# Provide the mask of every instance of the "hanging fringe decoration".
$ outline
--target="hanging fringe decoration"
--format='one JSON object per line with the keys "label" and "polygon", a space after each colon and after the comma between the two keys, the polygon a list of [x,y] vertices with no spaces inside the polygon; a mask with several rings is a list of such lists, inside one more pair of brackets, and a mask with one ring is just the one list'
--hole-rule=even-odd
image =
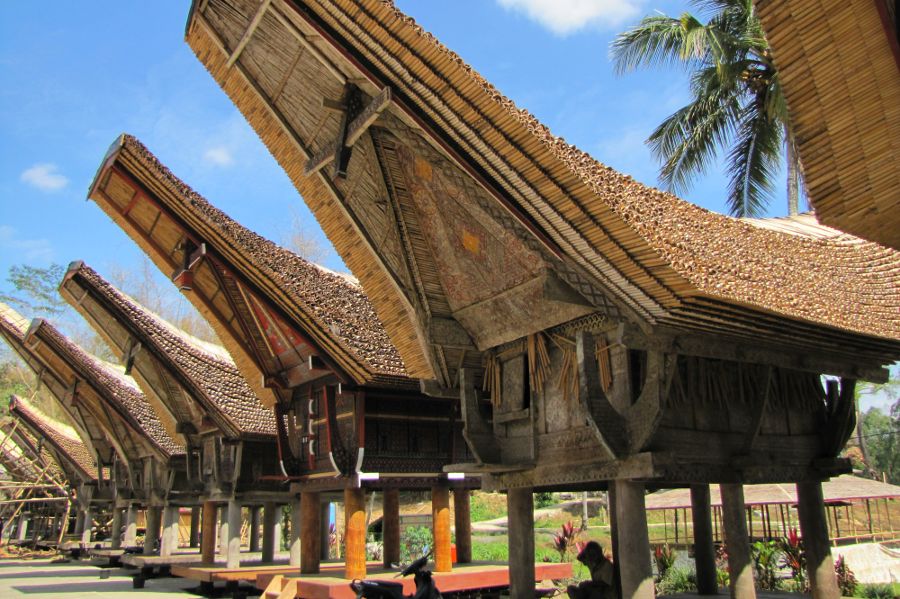
{"label": "hanging fringe decoration", "polygon": [[499,359],[494,353],[487,353],[485,357],[485,367],[483,381],[482,390],[490,393],[491,398],[491,402],[494,408],[499,408],[501,400],[502,385],[501,384],[501,371]]}
{"label": "hanging fringe decoration", "polygon": [[542,390],[549,374],[550,364],[550,358],[547,350],[545,336],[541,333],[528,335],[526,342],[531,390],[538,392]]}
{"label": "hanging fringe decoration", "polygon": [[579,393],[578,368],[576,350],[574,341],[559,335],[552,335],[551,339],[563,354],[558,383],[559,388],[562,392],[564,401],[568,402],[577,399]]}
{"label": "hanging fringe decoration", "polygon": [[604,393],[608,392],[612,384],[613,380],[611,368],[610,345],[604,345],[606,346],[596,348],[595,353],[599,368],[598,368],[601,386]]}

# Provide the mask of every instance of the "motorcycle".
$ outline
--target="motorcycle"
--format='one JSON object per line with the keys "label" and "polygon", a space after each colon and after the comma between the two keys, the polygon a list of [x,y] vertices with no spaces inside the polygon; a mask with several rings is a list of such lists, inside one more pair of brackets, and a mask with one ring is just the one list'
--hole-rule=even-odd
{"label": "motorcycle", "polygon": [[412,562],[395,577],[406,577],[413,573],[416,590],[415,594],[408,596],[404,596],[402,583],[383,580],[355,580],[350,583],[350,587],[356,594],[357,599],[441,599],[441,595],[434,582],[430,571],[425,568],[430,557],[430,553]]}

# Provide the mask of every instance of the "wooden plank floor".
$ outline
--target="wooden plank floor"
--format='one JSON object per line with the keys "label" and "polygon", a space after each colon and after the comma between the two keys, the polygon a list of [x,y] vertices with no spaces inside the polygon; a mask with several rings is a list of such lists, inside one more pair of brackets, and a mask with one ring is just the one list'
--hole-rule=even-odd
{"label": "wooden plank floor", "polygon": [[[291,566],[283,562],[264,565],[249,565],[236,568],[228,568],[221,565],[207,565],[189,564],[173,565],[171,569],[172,575],[202,582],[220,582],[243,581],[255,583],[259,575],[268,575],[270,580],[275,575],[283,575],[287,576],[299,574],[299,566]],[[321,570],[325,573],[335,574],[343,571],[344,565],[341,561],[332,563],[322,563]],[[381,567],[381,562],[368,562],[368,567],[372,569]]]}
{"label": "wooden plank floor", "polygon": [[[295,588],[294,597],[304,599],[355,599],[355,594],[349,587],[349,580],[323,568],[323,572],[314,575],[288,576],[277,574],[260,574],[256,580],[257,588],[264,590],[262,598],[283,596],[281,592],[291,585]],[[507,564],[487,563],[481,562],[464,565],[454,565],[452,572],[442,573],[434,573],[435,584],[440,592],[455,592],[509,586],[509,572]],[[535,581],[567,578],[572,576],[572,564],[546,563],[537,563],[535,567]],[[380,568],[370,568],[366,579],[379,579],[402,582],[404,595],[415,593],[415,585],[412,577],[402,578],[395,578],[397,571]]]}

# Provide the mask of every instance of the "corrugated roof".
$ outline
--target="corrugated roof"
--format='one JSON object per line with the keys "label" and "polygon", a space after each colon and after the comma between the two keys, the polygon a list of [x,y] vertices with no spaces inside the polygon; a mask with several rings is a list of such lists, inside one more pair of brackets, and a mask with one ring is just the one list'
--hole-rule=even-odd
{"label": "corrugated roof", "polygon": [[[826,503],[846,501],[859,501],[867,499],[900,499],[900,487],[878,481],[850,475],[842,475],[822,482],[823,494]],[[743,486],[745,505],[782,504],[797,504],[796,484],[753,484]],[[681,488],[659,491],[646,496],[645,503],[647,510],[670,509],[685,509],[691,507],[690,490]],[[710,485],[710,497],[712,506],[722,506],[719,485]]]}

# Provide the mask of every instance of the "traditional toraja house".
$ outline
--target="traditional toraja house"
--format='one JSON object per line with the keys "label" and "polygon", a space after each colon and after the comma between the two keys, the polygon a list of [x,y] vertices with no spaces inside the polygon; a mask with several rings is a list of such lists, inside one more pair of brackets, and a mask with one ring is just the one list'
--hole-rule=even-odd
{"label": "traditional toraja house", "polygon": [[[87,532],[83,538],[85,542],[90,540],[90,530],[93,524],[93,508],[104,509],[108,504],[108,498],[96,492],[98,485],[98,471],[93,457],[84,442],[67,426],[52,419],[24,399],[14,395],[9,398],[9,412],[16,419],[10,430],[10,435],[26,456],[31,454],[31,463],[42,468],[34,480],[38,485],[49,481],[67,500],[57,505],[55,517],[65,514],[56,522],[60,530],[49,528],[44,531],[58,541],[68,526],[69,504],[68,500],[71,492],[80,509],[76,525],[76,533]],[[38,534],[37,523],[32,520],[34,535]],[[23,534],[24,523],[19,521],[19,533]],[[53,460],[46,460],[45,453]]]}
{"label": "traditional toraja house", "polygon": [[[853,386],[857,379],[885,380],[887,365],[900,356],[900,254],[856,239],[811,239],[758,228],[699,208],[619,174],[571,146],[509,100],[389,2],[374,0],[204,0],[193,3],[186,31],[187,42],[281,163],[350,269],[359,278],[411,376],[458,390],[467,437],[488,488],[508,490],[512,595],[530,597],[533,585],[533,489],[610,487],[615,517],[614,547],[624,597],[649,597],[653,590],[644,506],[644,485],[693,485],[697,530],[698,579],[702,593],[715,591],[708,483],[722,483],[732,593],[743,598],[754,595],[741,488],[743,482],[796,482],[815,596],[837,596],[828,544],[820,481],[849,468],[837,455],[853,425]],[[490,392],[492,415],[482,412],[479,388]],[[821,374],[837,376],[823,388]]]}
{"label": "traditional toraja house", "polygon": [[279,467],[277,479],[294,482],[293,490],[302,496],[294,508],[292,559],[306,573],[320,569],[321,492],[343,491],[348,524],[345,537],[348,578],[360,577],[365,571],[365,489],[384,489],[388,508],[385,563],[399,560],[399,488],[432,488],[435,515],[435,550],[440,568],[450,569],[449,489],[456,490],[458,556],[470,560],[468,490],[478,480],[443,473],[444,466],[470,461],[454,397],[423,395],[417,381],[409,377],[400,356],[357,283],[311,263],[242,227],[182,183],[135,139],[125,135],[113,145],[91,188],[90,197],[115,220],[182,289],[209,321],[233,357],[238,369],[265,405],[275,408]]}
{"label": "traditional toraja house", "polygon": [[[113,534],[114,549],[122,540],[128,547],[135,544],[137,510],[140,505],[147,508],[147,538],[152,540],[143,546],[146,553],[155,551],[155,540],[160,532],[162,505],[186,491],[184,449],[170,437],[133,379],[124,373],[122,368],[90,355],[67,338],[46,320],[35,319],[21,337],[6,334],[9,327],[3,328],[6,339],[37,374],[46,387],[64,407],[78,427],[86,431],[99,466],[96,496],[108,502],[113,500],[118,508],[127,508],[124,540]],[[121,526],[122,510],[115,508],[113,527],[117,532]],[[90,513],[85,513],[85,521],[93,517]]]}
{"label": "traditional toraja house", "polygon": [[772,48],[772,59],[778,70],[778,79],[787,101],[809,198],[821,222],[877,242],[900,249],[900,128],[900,24],[897,0],[864,0],[835,3],[818,0],[755,0],[754,4]]}
{"label": "traditional toraja house", "polygon": [[[59,291],[118,354],[124,356],[125,367],[142,389],[169,434],[186,448],[186,471],[190,487],[204,499],[203,562],[213,562],[216,536],[216,502],[225,502],[227,506],[226,530],[222,531],[228,550],[226,558],[229,567],[237,567],[241,531],[240,506],[266,504],[262,558],[264,562],[274,560],[276,522],[280,519],[280,503],[287,503],[287,485],[271,476],[279,472],[275,439],[275,420],[273,412],[262,404],[241,376],[225,349],[189,336],[115,288],[92,269],[80,262],[71,263]],[[257,526],[251,528],[250,551],[258,550]],[[169,554],[174,547],[164,547]]]}

